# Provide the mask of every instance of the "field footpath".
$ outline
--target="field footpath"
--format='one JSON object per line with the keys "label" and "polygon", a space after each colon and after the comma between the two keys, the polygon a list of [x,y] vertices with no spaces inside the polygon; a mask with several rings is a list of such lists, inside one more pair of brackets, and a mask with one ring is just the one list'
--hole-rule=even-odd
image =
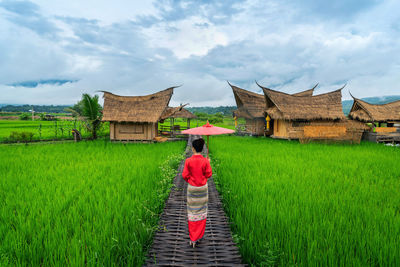
{"label": "field footpath", "polygon": [[[208,180],[209,197],[207,223],[204,238],[199,242],[195,248],[189,247],[189,239],[186,206],[186,196],[187,184],[183,179],[181,175],[184,165],[184,159],[178,167],[178,173],[174,179],[174,184],[160,220],[159,228],[154,237],[153,244],[149,251],[146,262],[144,266],[154,266],[158,265],[167,266],[190,266],[194,265],[219,266],[246,266],[241,264],[241,257],[238,249],[236,245],[233,241],[228,220],[223,210],[219,195],[212,178]],[[190,135],[186,149],[186,159],[192,155],[191,146],[191,141],[199,136]]]}

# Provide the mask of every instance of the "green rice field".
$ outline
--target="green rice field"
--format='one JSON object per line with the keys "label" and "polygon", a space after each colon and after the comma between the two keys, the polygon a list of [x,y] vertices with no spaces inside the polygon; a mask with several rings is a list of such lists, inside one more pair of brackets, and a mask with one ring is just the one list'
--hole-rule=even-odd
{"label": "green rice field", "polygon": [[239,244],[243,260],[250,265],[309,266],[400,266],[400,148],[371,143],[363,143],[359,145],[333,145],[313,144],[301,145],[297,142],[262,138],[230,137],[212,137],[210,146],[214,165],[214,178],[222,195],[225,209],[231,221],[234,238]]}
{"label": "green rice field", "polygon": [[[13,120],[0,120],[0,142],[14,141],[9,136],[14,132],[29,132],[33,134],[32,140],[41,140],[64,139],[71,139],[73,138],[71,130],[75,128],[79,130],[84,138],[88,138],[92,135],[87,131],[82,122],[78,121],[74,122],[69,120],[47,121],[35,121]],[[99,136],[108,136],[109,130],[108,123],[105,123],[100,132],[99,131]]]}
{"label": "green rice field", "polygon": [[[220,136],[209,138],[215,182],[221,194],[226,212],[232,223],[232,233],[239,246],[244,263],[255,266],[400,266],[400,148],[362,142],[361,145],[319,144],[314,143],[302,145],[295,141],[277,140],[266,138]],[[139,266],[143,263],[165,201],[185,146],[185,142],[171,142],[151,144],[126,144],[100,140],[88,142],[51,144],[0,145],[0,266],[83,266]],[[26,121],[19,121],[23,129]],[[51,126],[55,122],[42,122]]]}
{"label": "green rice field", "polygon": [[[33,134],[32,140],[49,140],[70,139],[74,139],[71,130],[75,128],[79,130],[84,138],[89,138],[92,134],[87,131],[82,122],[70,120],[46,121],[35,121],[13,120],[0,120],[0,142],[16,142],[10,137],[13,132],[21,133],[22,132],[29,132]],[[217,126],[234,129],[234,120],[230,117],[225,117],[223,122],[214,125]],[[97,135],[100,137],[108,137],[109,133],[109,125],[106,121]],[[191,128],[201,126],[207,122],[195,119],[191,121]],[[174,119],[174,125],[179,125],[183,127],[187,127],[187,123],[185,119]],[[168,118],[163,123],[159,123],[159,129],[161,130],[163,125],[164,126],[170,127],[170,122]]]}
{"label": "green rice field", "polygon": [[153,144],[133,144],[111,143],[107,140],[75,143],[16,145],[0,145],[0,266],[140,266],[144,261],[146,252],[158,223],[158,219],[168,194],[185,146],[185,142],[176,142]]}

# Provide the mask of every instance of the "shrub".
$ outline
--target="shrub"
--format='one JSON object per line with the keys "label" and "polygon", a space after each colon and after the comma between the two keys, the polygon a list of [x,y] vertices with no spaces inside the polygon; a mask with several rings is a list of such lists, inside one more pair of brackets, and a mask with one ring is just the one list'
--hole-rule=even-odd
{"label": "shrub", "polygon": [[23,113],[19,115],[20,120],[29,120],[31,118],[31,114],[27,113]]}
{"label": "shrub", "polygon": [[223,116],[222,118],[218,116],[210,116],[209,119],[208,119],[211,124],[219,123],[223,123]]}
{"label": "shrub", "polygon": [[194,114],[197,116],[198,120],[204,121],[208,120],[211,124],[219,123],[223,123],[223,114],[219,113],[213,114],[209,114],[202,112],[195,112]]}
{"label": "shrub", "polygon": [[9,137],[10,141],[20,141],[25,142],[32,141],[34,134],[35,133],[29,132],[18,132],[14,131],[12,132],[11,132]]}

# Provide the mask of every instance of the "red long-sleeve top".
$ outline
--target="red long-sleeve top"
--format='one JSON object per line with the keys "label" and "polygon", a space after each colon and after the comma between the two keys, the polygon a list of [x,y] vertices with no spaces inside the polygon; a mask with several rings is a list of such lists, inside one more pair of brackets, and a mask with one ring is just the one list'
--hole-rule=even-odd
{"label": "red long-sleeve top", "polygon": [[193,156],[187,159],[186,158],[184,169],[182,173],[182,175],[183,179],[191,185],[194,186],[202,186],[206,184],[207,182],[207,178],[208,178],[212,176],[212,171],[209,160],[201,155],[193,155]]}

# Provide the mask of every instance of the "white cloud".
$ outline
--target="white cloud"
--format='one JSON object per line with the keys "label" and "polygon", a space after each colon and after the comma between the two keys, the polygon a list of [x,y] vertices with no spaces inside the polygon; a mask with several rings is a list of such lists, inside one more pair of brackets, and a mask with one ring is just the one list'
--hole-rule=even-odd
{"label": "white cloud", "polygon": [[112,1],[104,0],[87,0],[83,1],[79,0],[70,0],[66,1],[62,0],[34,0],[32,1],[39,5],[44,13],[51,16],[61,16],[85,18],[91,20],[98,20],[103,25],[110,25],[110,24],[128,20],[134,20],[137,16],[150,15],[156,15],[157,11],[153,5],[153,1],[146,0],[144,1],[138,1],[116,0]]}
{"label": "white cloud", "polygon": [[208,20],[202,17],[194,16],[182,20],[169,22],[163,22],[143,31],[147,37],[151,46],[170,49],[178,59],[184,59],[193,56],[203,56],[207,54],[209,50],[219,45],[226,45],[228,41],[227,35],[217,30],[217,27]]}
{"label": "white cloud", "polygon": [[[348,84],[343,92],[344,98],[349,98],[348,89],[357,97],[400,94],[399,82],[400,72],[400,13],[392,11],[400,9],[400,1],[389,0],[378,3],[352,0],[348,3],[342,1],[331,10],[312,0],[303,2],[250,0],[233,4],[224,2],[174,1],[137,2],[133,1],[56,1],[34,0],[37,6],[26,1],[16,7],[13,1],[6,1],[6,8],[0,5],[0,85],[0,103],[68,104],[76,102],[83,92],[93,93],[100,89],[127,95],[144,95],[176,85],[183,84],[181,88],[177,88],[170,104],[189,103],[194,106],[205,105],[234,105],[234,99],[226,80],[250,90],[259,91],[253,80],[276,89],[291,93],[312,87],[317,81],[321,84],[316,93],[322,93]],[[5,86],[13,83],[43,79],[70,79],[79,81],[60,85],[41,85],[35,88]],[[345,7],[345,16],[341,13]]]}
{"label": "white cloud", "polygon": [[69,68],[68,68],[71,74],[82,72],[93,72],[97,70],[102,66],[103,62],[98,58],[92,56],[74,55],[69,55],[69,59],[68,60],[69,64]]}

